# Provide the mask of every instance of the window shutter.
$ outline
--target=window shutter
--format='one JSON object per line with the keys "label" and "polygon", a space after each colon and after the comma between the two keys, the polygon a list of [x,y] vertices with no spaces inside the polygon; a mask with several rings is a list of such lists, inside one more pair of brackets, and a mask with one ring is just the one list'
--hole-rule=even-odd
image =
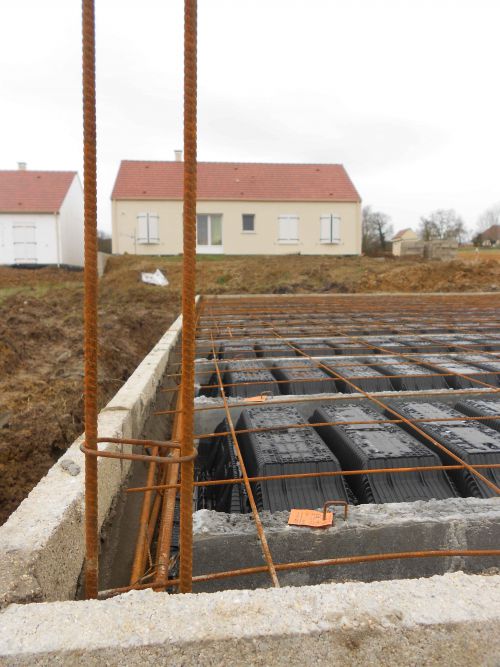
{"label": "window shutter", "polygon": [[340,230],[340,217],[336,216],[332,216],[331,235],[331,243],[340,243],[341,239]]}
{"label": "window shutter", "polygon": [[298,241],[298,216],[279,216],[279,240],[284,241]]}
{"label": "window shutter", "polygon": [[139,213],[137,216],[137,243],[144,243],[142,244],[148,243],[148,218],[147,213]]}
{"label": "window shutter", "polygon": [[320,243],[340,243],[341,239],[340,234],[340,217],[331,214],[320,216]]}
{"label": "window shutter", "polygon": [[148,215],[148,239],[149,243],[160,243],[159,232],[159,216],[153,212]]}
{"label": "window shutter", "polygon": [[325,243],[331,243],[331,215],[322,215],[320,218],[320,242]]}

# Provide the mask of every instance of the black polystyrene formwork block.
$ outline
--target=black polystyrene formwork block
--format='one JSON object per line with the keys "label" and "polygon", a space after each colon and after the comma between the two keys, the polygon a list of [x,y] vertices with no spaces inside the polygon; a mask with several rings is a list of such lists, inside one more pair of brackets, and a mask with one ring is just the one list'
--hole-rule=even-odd
{"label": "black polystyrene formwork block", "polygon": [[403,376],[401,377],[390,377],[390,380],[395,390],[400,391],[422,391],[432,389],[447,389],[448,386],[444,378],[438,375],[430,376],[432,372],[428,369],[415,363],[408,362],[396,357],[381,357],[372,357],[369,362],[376,364],[374,368],[384,374],[390,376]]}
{"label": "black polystyrene formwork block", "polygon": [[298,356],[302,356],[301,353],[303,353],[308,356],[315,357],[323,357],[331,354],[332,350],[331,346],[325,341],[314,341],[310,342],[306,341],[291,341],[295,348],[298,349],[294,351]]}
{"label": "black polystyrene formwork block", "polygon": [[231,362],[228,369],[224,374],[223,379],[225,385],[230,385],[225,387],[226,396],[249,397],[256,396],[268,391],[271,395],[278,395],[280,391],[279,385],[276,383],[275,378],[262,361],[255,359],[256,360],[238,361]]}
{"label": "black polystyrene formwork block", "polygon": [[238,344],[236,343],[226,343],[221,345],[219,349],[219,356],[223,359],[251,359],[257,356],[252,342]]}
{"label": "black polystyrene formwork block", "polygon": [[401,340],[410,348],[411,352],[423,353],[427,353],[431,354],[436,353],[445,353],[450,351],[450,346],[441,341],[435,336],[432,340],[423,340],[417,336],[413,337],[407,337]]}
{"label": "black polystyrene formwork block", "polygon": [[[443,403],[396,400],[387,405],[407,419],[440,419],[444,421],[432,422],[417,422],[418,429],[422,431],[469,464],[500,464],[500,433],[479,422],[471,421],[445,421],[450,418],[463,417],[460,412]],[[495,492],[473,474],[465,470],[450,471],[450,475],[462,495],[486,498],[496,496]],[[426,446],[435,451],[445,465],[455,465],[456,460],[409,426],[406,427],[424,442]],[[480,473],[498,486],[500,483],[500,474],[498,469],[482,469]]]}
{"label": "black polystyrene formwork block", "polygon": [[376,353],[369,345],[359,341],[351,341],[349,338],[343,337],[337,338],[330,338],[324,341],[332,347],[335,354],[344,356],[357,355],[368,355]]}
{"label": "black polystyrene formwork block", "polygon": [[471,364],[481,369],[490,371],[496,373],[500,373],[500,358],[491,355],[479,354],[464,354],[466,355],[455,356],[454,359],[461,361],[467,364]]}
{"label": "black polystyrene formwork block", "polygon": [[279,385],[281,393],[286,394],[305,394],[336,393],[337,389],[335,381],[323,370],[316,365],[312,360],[299,358],[288,361],[276,362],[272,372],[275,378],[280,381]]}
{"label": "black polystyrene formwork block", "polygon": [[484,349],[488,351],[500,351],[500,340],[497,338],[492,338],[485,339]]}
{"label": "black polystyrene formwork block", "polygon": [[[318,432],[340,462],[343,470],[378,469],[441,465],[439,457],[416,439],[394,424],[379,423],[377,424],[341,424],[316,427]],[[408,502],[419,500],[442,499],[452,497],[457,495],[444,471],[429,471],[425,472],[381,473],[370,475],[354,475],[348,477],[348,481],[360,501],[365,503]],[[339,406],[327,405],[318,407],[311,418],[311,423],[354,421],[372,421],[385,419],[383,415],[366,406],[344,404]]]}
{"label": "black polystyrene formwork block", "polygon": [[500,400],[476,398],[462,400],[455,404],[455,409],[464,414],[471,417],[490,416],[497,417],[493,419],[484,420],[482,423],[491,428],[497,431],[500,431]]}
{"label": "black polystyrene formwork block", "polygon": [[[374,367],[363,364],[354,358],[341,364],[337,358],[322,359],[322,362],[332,371],[344,377],[361,390],[367,392],[374,392],[393,391],[393,386],[388,378]],[[343,379],[339,379],[334,375],[338,390],[344,393],[356,393],[358,390]]]}
{"label": "black polystyrene formwork block", "polygon": [[[295,408],[287,406],[254,408],[243,410],[237,424],[237,430],[274,427],[278,430],[239,434],[238,440],[249,476],[256,476],[335,471],[340,471],[340,466],[338,461],[313,428],[309,426],[302,428],[286,428],[286,425],[305,424],[304,420]],[[305,508],[314,509],[320,507],[328,500],[349,500],[343,476],[331,476],[293,479],[273,480],[252,485],[257,507],[271,512]]]}
{"label": "black polystyrene formwork block", "polygon": [[[498,377],[494,373],[488,372],[481,372],[477,367],[459,361],[449,356],[428,355],[417,357],[422,364],[434,372],[452,373],[444,378],[451,388],[457,389],[480,388],[485,385],[479,383],[484,383],[498,387]],[[460,377],[464,375],[469,377]]]}
{"label": "black polystyrene formwork block", "polygon": [[[228,422],[225,418],[214,432],[222,434],[215,438],[209,438],[200,440],[196,462],[197,477],[198,481],[213,480],[236,479],[241,478],[241,471],[231,436],[226,434],[230,431]],[[245,513],[249,511],[245,487],[241,484],[228,484],[203,487],[198,487],[197,509],[211,509],[217,511],[231,513]]]}
{"label": "black polystyrene formwork block", "polygon": [[394,337],[368,336],[364,339],[368,345],[372,346],[372,354],[404,353],[409,354],[411,353],[411,347],[403,343],[401,339]]}
{"label": "black polystyrene formwork block", "polygon": [[270,358],[277,357],[291,357],[295,356],[295,350],[289,345],[283,342],[262,341],[255,344],[255,349],[258,357]]}

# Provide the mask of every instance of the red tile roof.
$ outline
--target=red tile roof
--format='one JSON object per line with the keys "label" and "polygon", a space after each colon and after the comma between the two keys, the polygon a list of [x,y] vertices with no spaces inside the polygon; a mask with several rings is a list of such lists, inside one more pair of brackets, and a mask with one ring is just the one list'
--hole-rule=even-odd
{"label": "red tile roof", "polygon": [[[199,162],[198,167],[198,200],[293,201],[335,201],[360,202],[360,197],[342,165],[332,164],[288,164]],[[183,196],[183,162],[171,162],[130,161],[121,161],[111,198],[119,200],[180,200]]]}
{"label": "red tile roof", "polygon": [[496,241],[500,240],[500,225],[494,224],[480,234],[482,240]]}
{"label": "red tile roof", "polygon": [[405,228],[400,230],[393,236],[392,241],[400,239],[405,233],[409,231],[414,231],[410,228]]}
{"label": "red tile roof", "polygon": [[19,212],[38,213],[53,213],[58,212],[69,188],[77,172],[62,172],[17,170],[15,171],[0,171],[0,212],[5,213]]}

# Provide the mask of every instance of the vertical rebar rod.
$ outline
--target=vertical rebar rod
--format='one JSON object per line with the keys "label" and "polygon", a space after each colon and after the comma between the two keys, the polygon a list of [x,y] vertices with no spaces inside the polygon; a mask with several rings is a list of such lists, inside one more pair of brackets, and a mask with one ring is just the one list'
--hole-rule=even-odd
{"label": "vertical rebar rod", "polygon": [[[197,0],[185,0],[184,53],[184,195],[183,222],[183,276],[182,299],[183,326],[182,331],[182,369],[181,392],[182,400],[181,423],[181,456],[190,456],[193,452],[194,381],[195,336],[196,320],[195,306],[196,286],[196,242],[197,144]],[[194,461],[189,461],[181,464],[180,517],[180,593],[190,592],[192,588],[192,512]]]}
{"label": "vertical rebar rod", "polygon": [[[84,183],[84,410],[86,447],[97,450],[97,194],[96,171],[96,110],[95,77],[95,25],[94,0],[82,0],[83,127]],[[85,594],[87,598],[96,598],[98,590],[98,513],[97,490],[97,457],[86,455],[85,462],[85,525],[86,547],[85,576]]]}

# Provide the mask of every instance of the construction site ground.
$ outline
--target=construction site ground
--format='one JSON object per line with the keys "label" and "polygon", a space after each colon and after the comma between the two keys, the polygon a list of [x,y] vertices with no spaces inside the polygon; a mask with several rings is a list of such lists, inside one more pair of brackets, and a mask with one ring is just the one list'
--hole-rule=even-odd
{"label": "construction site ground", "polygon": [[[4,521],[82,430],[82,400],[83,352],[82,327],[83,272],[52,268],[18,269],[2,267],[0,271],[0,524]],[[450,262],[425,262],[407,259],[356,257],[333,258],[297,256],[271,257],[237,257],[203,256],[198,261],[198,292],[209,294],[266,293],[431,292],[500,291],[500,253],[489,251],[460,253],[458,260]],[[110,258],[100,285],[99,317],[100,333],[100,407],[111,398],[179,313],[182,263],[180,257],[149,257],[124,256]],[[154,271],[158,268],[165,273],[169,281],[169,287],[146,285],[140,281],[140,271]]]}

